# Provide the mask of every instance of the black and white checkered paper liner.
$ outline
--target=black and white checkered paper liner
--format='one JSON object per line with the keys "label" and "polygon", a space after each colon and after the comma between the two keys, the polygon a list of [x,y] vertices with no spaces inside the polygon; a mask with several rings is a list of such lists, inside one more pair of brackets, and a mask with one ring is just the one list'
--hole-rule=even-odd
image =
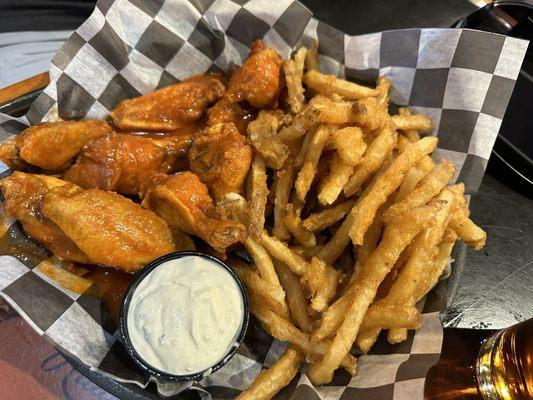
{"label": "black and white checkered paper liner", "polygon": [[[93,14],[68,40],[53,59],[50,71],[51,82],[24,117],[14,118],[0,114],[0,139],[4,140],[27,127],[58,114],[63,118],[104,118],[118,102],[167,85],[192,75],[212,71],[225,71],[243,62],[254,39],[262,38],[285,58],[301,44],[309,45],[311,39],[318,39],[321,66],[326,70],[358,82],[373,83],[379,75],[387,75],[393,80],[392,103],[406,105],[434,119],[439,142],[435,157],[451,159],[458,165],[457,178],[465,183],[470,194],[478,187],[516,80],[528,43],[518,39],[470,30],[440,29],[414,29],[382,32],[360,36],[348,36],[313,18],[309,10],[294,0],[242,0],[99,0]],[[98,299],[87,292],[81,295],[65,290],[35,267],[48,256],[37,244],[32,257],[0,256],[0,292],[38,332],[66,353],[87,365],[119,380],[145,385],[147,379],[134,368],[118,338],[116,327]],[[444,285],[440,285],[421,305],[423,323],[421,329],[410,334],[406,342],[392,347],[380,338],[371,355],[359,357],[357,376],[352,377],[340,369],[330,384],[314,389],[304,372],[277,396],[286,399],[421,399],[426,372],[439,358],[442,340],[439,312],[445,305]],[[215,398],[233,398],[249,385],[262,368],[271,366],[286,346],[272,339],[252,320],[245,343],[229,364],[199,383]],[[28,242],[17,222],[7,230],[12,237]]]}

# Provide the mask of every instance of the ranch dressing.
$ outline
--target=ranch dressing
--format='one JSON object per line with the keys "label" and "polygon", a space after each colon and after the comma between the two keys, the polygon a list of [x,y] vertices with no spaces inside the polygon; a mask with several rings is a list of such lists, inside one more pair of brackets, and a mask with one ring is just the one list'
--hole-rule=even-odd
{"label": "ranch dressing", "polygon": [[215,365],[229,352],[240,332],[243,321],[244,305],[241,291],[237,283],[227,270],[215,262],[201,256],[186,256],[164,262],[148,274],[137,287],[132,296],[127,317],[127,327],[131,343],[142,359],[158,370],[175,375],[187,375],[203,371]]}

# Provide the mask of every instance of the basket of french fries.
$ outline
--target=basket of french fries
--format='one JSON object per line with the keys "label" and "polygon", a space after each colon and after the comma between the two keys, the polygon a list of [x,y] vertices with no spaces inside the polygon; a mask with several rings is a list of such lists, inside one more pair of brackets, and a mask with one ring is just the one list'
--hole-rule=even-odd
{"label": "basket of french fries", "polygon": [[[171,251],[198,248],[222,257],[246,286],[252,320],[243,344],[227,365],[196,383],[216,398],[265,399],[315,395],[334,399],[357,394],[371,398],[385,386],[389,397],[406,398],[417,390],[434,358],[425,359],[422,371],[396,392],[396,371],[413,354],[439,356],[442,332],[435,312],[430,323],[420,304],[453,268],[453,247],[459,240],[479,251],[485,245],[486,233],[469,218],[468,196],[480,181],[500,121],[482,107],[491,85],[478,89],[475,78],[489,67],[463,64],[471,43],[485,44],[487,37],[471,31],[418,29],[350,37],[316,20],[298,2],[282,1],[275,9],[265,10],[254,0],[241,7],[227,0],[201,8],[185,0],[166,0],[155,14],[152,6],[99,2],[95,11],[52,61],[51,82],[24,118],[0,115],[0,131],[11,138],[0,146],[0,157],[17,173],[3,172],[4,216],[16,217],[28,235],[56,256],[47,260],[44,250],[32,246],[13,219],[3,219],[7,235],[25,245],[25,259],[6,257],[0,293],[62,351],[83,363],[118,380],[145,386],[151,381],[125,359],[123,346],[109,322],[102,299],[92,299],[92,268],[76,266],[81,263],[136,272],[153,259]],[[520,40],[492,36],[502,44],[492,72],[514,81],[526,47]],[[381,352],[371,359],[380,341],[396,348],[409,344],[398,359]],[[191,385],[159,386],[160,393],[178,393]],[[426,78],[449,69],[443,83]],[[21,193],[37,186],[42,190],[28,200]],[[47,221],[46,237],[31,232]],[[463,128],[476,111],[478,123]],[[93,224],[107,212],[105,226]],[[183,23],[172,24],[172,15],[180,15]],[[71,199],[84,197],[83,208]],[[506,106],[508,98],[500,96],[500,108]],[[433,340],[426,352],[422,349],[430,336]],[[61,243],[53,238],[57,224]],[[135,232],[135,241],[122,233]],[[62,121],[82,118],[100,121]],[[122,165],[117,174],[113,163]]]}

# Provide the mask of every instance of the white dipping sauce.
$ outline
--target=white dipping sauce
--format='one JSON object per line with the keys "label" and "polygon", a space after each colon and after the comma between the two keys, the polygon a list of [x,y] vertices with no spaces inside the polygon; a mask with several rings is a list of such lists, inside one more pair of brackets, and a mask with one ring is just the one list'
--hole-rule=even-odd
{"label": "white dipping sauce", "polygon": [[215,262],[201,256],[186,256],[164,262],[153,270],[142,280],[133,293],[127,314],[127,325],[130,341],[141,358],[158,370],[176,375],[187,375],[203,371],[213,366],[229,352],[241,330],[243,321],[244,305],[241,291],[237,283],[227,270]]}

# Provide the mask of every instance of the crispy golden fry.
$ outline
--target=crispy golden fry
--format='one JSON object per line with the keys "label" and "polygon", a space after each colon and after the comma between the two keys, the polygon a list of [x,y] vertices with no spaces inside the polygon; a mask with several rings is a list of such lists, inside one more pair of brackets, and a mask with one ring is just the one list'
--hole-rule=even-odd
{"label": "crispy golden fry", "polygon": [[397,138],[396,132],[391,125],[387,125],[381,129],[379,134],[369,145],[364,155],[362,160],[349,180],[344,188],[344,193],[346,196],[350,196],[357,192],[370,176],[380,169],[381,166],[394,149]]}
{"label": "crispy golden fry", "polygon": [[349,243],[350,241],[349,232],[353,223],[353,217],[351,211],[346,217],[331,239],[326,243],[326,245],[315,254],[320,259],[324,261],[328,264],[332,264],[340,255]]}
{"label": "crispy golden fry", "polygon": [[448,228],[445,233],[441,242],[438,246],[438,252],[433,263],[432,269],[429,273],[429,277],[417,287],[415,294],[416,300],[417,302],[423,298],[437,283],[440,276],[441,276],[450,260],[450,255],[454,245],[458,237],[453,229]]}
{"label": "crispy golden fry", "polygon": [[209,105],[220,99],[224,94],[225,89],[219,78],[213,75],[195,76],[180,82],[133,99],[124,100],[112,111],[110,115],[114,125],[123,130],[133,130],[137,131],[148,130],[174,130],[185,124],[195,121],[204,115]]}
{"label": "crispy golden fry", "polygon": [[393,121],[397,128],[403,131],[414,130],[425,132],[431,132],[434,128],[432,120],[427,117],[423,115],[395,115],[391,117]]}
{"label": "crispy golden fry", "polygon": [[277,272],[283,288],[285,292],[287,301],[293,321],[298,325],[303,332],[309,333],[313,330],[314,324],[307,311],[307,306],[308,306],[302,286],[301,286],[299,277],[295,274],[282,262],[276,261],[275,266]]}
{"label": "crispy golden fry", "polygon": [[[409,130],[401,131],[410,142],[415,142],[419,140],[420,140],[420,135],[418,131],[413,129],[414,130]],[[399,115],[404,116],[412,115],[411,111],[406,107],[400,107],[398,111]]]}
{"label": "crispy golden fry", "polygon": [[232,268],[239,277],[244,283],[249,293],[249,296],[259,299],[261,304],[263,304],[275,313],[283,318],[290,320],[290,312],[285,301],[285,293],[281,286],[272,284],[261,278],[259,276],[251,267],[241,262],[234,260],[231,264]]}
{"label": "crispy golden fry", "polygon": [[274,258],[284,263],[297,275],[303,275],[308,267],[307,261],[302,257],[297,254],[285,244],[277,239],[269,236],[266,232],[263,231],[258,238],[260,243],[270,254]]}
{"label": "crispy golden fry", "polygon": [[353,173],[354,167],[342,160],[339,154],[335,154],[332,159],[330,165],[330,171],[328,176],[322,181],[322,185],[318,197],[321,204],[325,205],[329,205],[335,202]]}
{"label": "crispy golden fry", "polygon": [[273,235],[280,240],[287,240],[290,238],[290,234],[283,221],[283,212],[289,200],[290,193],[294,182],[294,166],[292,162],[292,158],[289,158],[288,162],[280,170],[276,172],[274,179],[274,191],[275,195],[274,206],[274,222]]}
{"label": "crispy golden fry", "polygon": [[313,257],[307,269],[302,277],[302,282],[307,284],[311,292],[311,310],[318,312],[322,312],[326,310],[336,293],[337,286],[340,278],[340,273],[320,259]]}
{"label": "crispy golden fry", "polygon": [[247,131],[250,141],[257,152],[262,156],[269,167],[278,170],[283,166],[290,154],[289,148],[278,137],[277,132],[280,125],[279,113],[272,111],[261,110],[256,119],[248,124]]}
{"label": "crispy golden fry", "polygon": [[351,127],[347,127],[334,131],[331,136],[334,146],[342,160],[346,163],[352,166],[355,166],[360,163],[367,148],[367,146],[363,138],[363,133],[361,129],[355,126]]}
{"label": "crispy golden fry", "polygon": [[450,161],[443,161],[432,169],[416,186],[410,193],[399,202],[395,203],[384,213],[383,218],[385,222],[389,221],[393,216],[410,208],[425,204],[428,202],[442,190],[453,176],[455,172],[455,165]]}
{"label": "crispy golden fry", "polygon": [[391,120],[385,104],[375,97],[367,97],[354,103],[352,108],[353,114],[351,120],[371,130],[375,130],[384,126]]}
{"label": "crispy golden fry", "polygon": [[360,328],[360,335],[366,330],[376,328],[390,329],[397,328],[403,328],[416,329],[420,328],[421,322],[421,316],[419,311],[415,306],[397,305],[384,305],[376,303],[370,306],[364,318]]}
{"label": "crispy golden fry", "polygon": [[300,201],[304,202],[315,176],[317,169],[318,162],[330,133],[332,129],[328,126],[322,124],[314,133],[307,152],[305,156],[304,164],[297,177],[295,183],[296,192]]}
{"label": "crispy golden fry", "polygon": [[[423,227],[430,223],[436,212],[436,207],[422,206],[401,215],[385,229],[384,236],[379,245],[363,267],[359,276],[348,296],[351,300],[344,319],[337,332],[331,346],[325,356],[318,362],[310,366],[308,374],[313,384],[320,384],[328,382],[332,379],[334,371],[338,368],[340,362],[348,353],[355,340],[364,316],[375,296],[379,285],[389,272],[402,251]],[[313,340],[316,340],[322,324],[319,329],[313,334]]]}
{"label": "crispy golden fry", "polygon": [[[474,223],[469,217],[469,212],[466,199],[461,195],[456,193],[455,198],[457,202],[458,206],[455,210],[450,221],[450,226],[464,242],[475,248],[473,249],[479,250],[485,245],[486,239],[486,232]],[[462,185],[463,191],[464,189],[464,185]]]}
{"label": "crispy golden fry", "polygon": [[303,227],[302,222],[293,204],[288,204],[285,208],[283,218],[284,224],[289,231],[295,238],[299,243],[305,247],[314,247],[316,244],[316,239],[313,233],[309,231]]}
{"label": "crispy golden fry", "polygon": [[315,70],[320,72],[321,69],[319,64],[318,57],[318,48],[317,41],[313,40],[311,44],[311,46],[306,55],[305,62],[305,67],[309,70]]}
{"label": "crispy golden fry", "polygon": [[[394,265],[403,250],[423,227],[428,225],[438,209],[437,205],[419,207],[407,211],[399,216],[386,227],[379,245],[370,255],[363,266],[356,280],[346,292],[322,314],[322,320],[312,336],[312,341],[319,341],[332,335],[342,323],[348,309],[352,303],[355,293],[363,288],[370,289],[373,294],[371,299],[361,299],[357,296],[358,301],[371,302],[380,283]],[[365,313],[366,307],[359,311]],[[351,329],[356,329],[354,324]]]}
{"label": "crispy golden fry", "polygon": [[400,201],[411,192],[418,183],[422,179],[433,169],[435,165],[433,161],[430,156],[423,156],[408,172],[405,177],[403,181],[394,198],[394,202],[398,202]]}
{"label": "crispy golden fry", "polygon": [[390,89],[392,86],[392,82],[388,77],[384,76],[380,76],[377,81],[376,87],[377,97],[381,104],[382,104],[387,107],[388,107],[389,97],[389,93]]}
{"label": "crispy golden fry", "polygon": [[354,221],[350,231],[350,237],[354,244],[362,244],[365,233],[375,216],[377,209],[386,201],[387,197],[399,187],[404,175],[419,158],[432,152],[435,148],[437,144],[437,138],[433,137],[426,137],[413,144],[397,157],[385,172],[373,183],[372,187],[356,205],[351,213],[354,217]]}
{"label": "crispy golden fry", "polygon": [[288,93],[288,102],[292,113],[297,113],[302,110],[305,102],[304,89],[302,85],[303,72],[305,59],[307,52],[307,48],[301,47],[294,56],[294,60],[285,60],[283,66]]}
{"label": "crispy golden fry", "polygon": [[[276,314],[264,306],[252,296],[251,299],[251,313],[260,321],[262,325],[269,334],[279,340],[289,342],[300,349],[304,353],[313,359],[323,356],[327,350],[329,344],[328,340],[317,343],[310,343],[308,334],[301,331],[290,322]],[[355,370],[355,358],[349,354],[341,361],[341,366],[345,367],[350,372]]]}
{"label": "crispy golden fry", "polygon": [[247,187],[247,199],[249,206],[250,217],[249,232],[251,236],[256,236],[260,234],[264,226],[265,218],[265,212],[268,194],[269,193],[267,183],[266,164],[261,156],[256,155],[253,160],[251,170],[248,178],[249,180]]}
{"label": "crispy golden fry", "polygon": [[[411,246],[410,252],[410,256],[405,264],[402,268],[396,280],[392,285],[387,295],[377,303],[386,305],[399,304],[404,304],[410,306],[414,306],[416,302],[416,291],[418,286],[428,278],[432,263],[438,251],[438,245],[442,238],[450,217],[454,196],[451,191],[444,189],[437,197],[435,202],[441,205],[433,220],[433,224],[419,234]],[[357,342],[363,352],[367,352],[377,338],[378,331],[375,336],[371,338],[365,338],[364,344]],[[393,329],[389,331],[389,342],[394,343],[404,336],[404,329],[399,329],[403,333],[399,333]]]}
{"label": "crispy golden fry", "polygon": [[304,163],[305,157],[308,151],[311,142],[314,136],[316,129],[317,128],[313,128],[305,134],[302,141],[298,151],[294,160],[294,167],[300,170]]}
{"label": "crispy golden fry", "polygon": [[262,279],[274,285],[280,286],[280,282],[272,261],[266,250],[253,239],[249,237],[245,242],[245,247],[252,257],[259,273]]}
{"label": "crispy golden fry", "polygon": [[374,89],[338,78],[334,75],[325,75],[315,70],[311,70],[306,73],[303,80],[306,86],[321,94],[329,96],[329,95],[336,94],[347,100],[357,100],[372,96],[376,96],[379,93]]}
{"label": "crispy golden fry", "polygon": [[355,203],[355,200],[349,200],[344,202],[337,205],[316,213],[309,215],[303,222],[303,227],[311,232],[315,232],[320,231],[334,224],[338,221],[342,219],[353,207]]}
{"label": "crispy golden fry", "polygon": [[408,146],[412,142],[404,136],[399,134],[398,139],[396,146],[396,150],[398,154],[403,152]]}
{"label": "crispy golden fry", "polygon": [[280,130],[279,137],[281,140],[287,143],[305,135],[307,131],[315,125],[319,123],[333,124],[338,125],[353,122],[354,116],[351,102],[335,100],[327,97],[318,95],[311,99],[309,103],[305,106],[303,111],[292,120],[291,124]]}
{"label": "crispy golden fry", "polygon": [[304,359],[303,354],[291,345],[283,354],[270,368],[261,372],[250,386],[237,397],[237,400],[269,400],[284,387],[289,384],[298,371],[300,364]]}

